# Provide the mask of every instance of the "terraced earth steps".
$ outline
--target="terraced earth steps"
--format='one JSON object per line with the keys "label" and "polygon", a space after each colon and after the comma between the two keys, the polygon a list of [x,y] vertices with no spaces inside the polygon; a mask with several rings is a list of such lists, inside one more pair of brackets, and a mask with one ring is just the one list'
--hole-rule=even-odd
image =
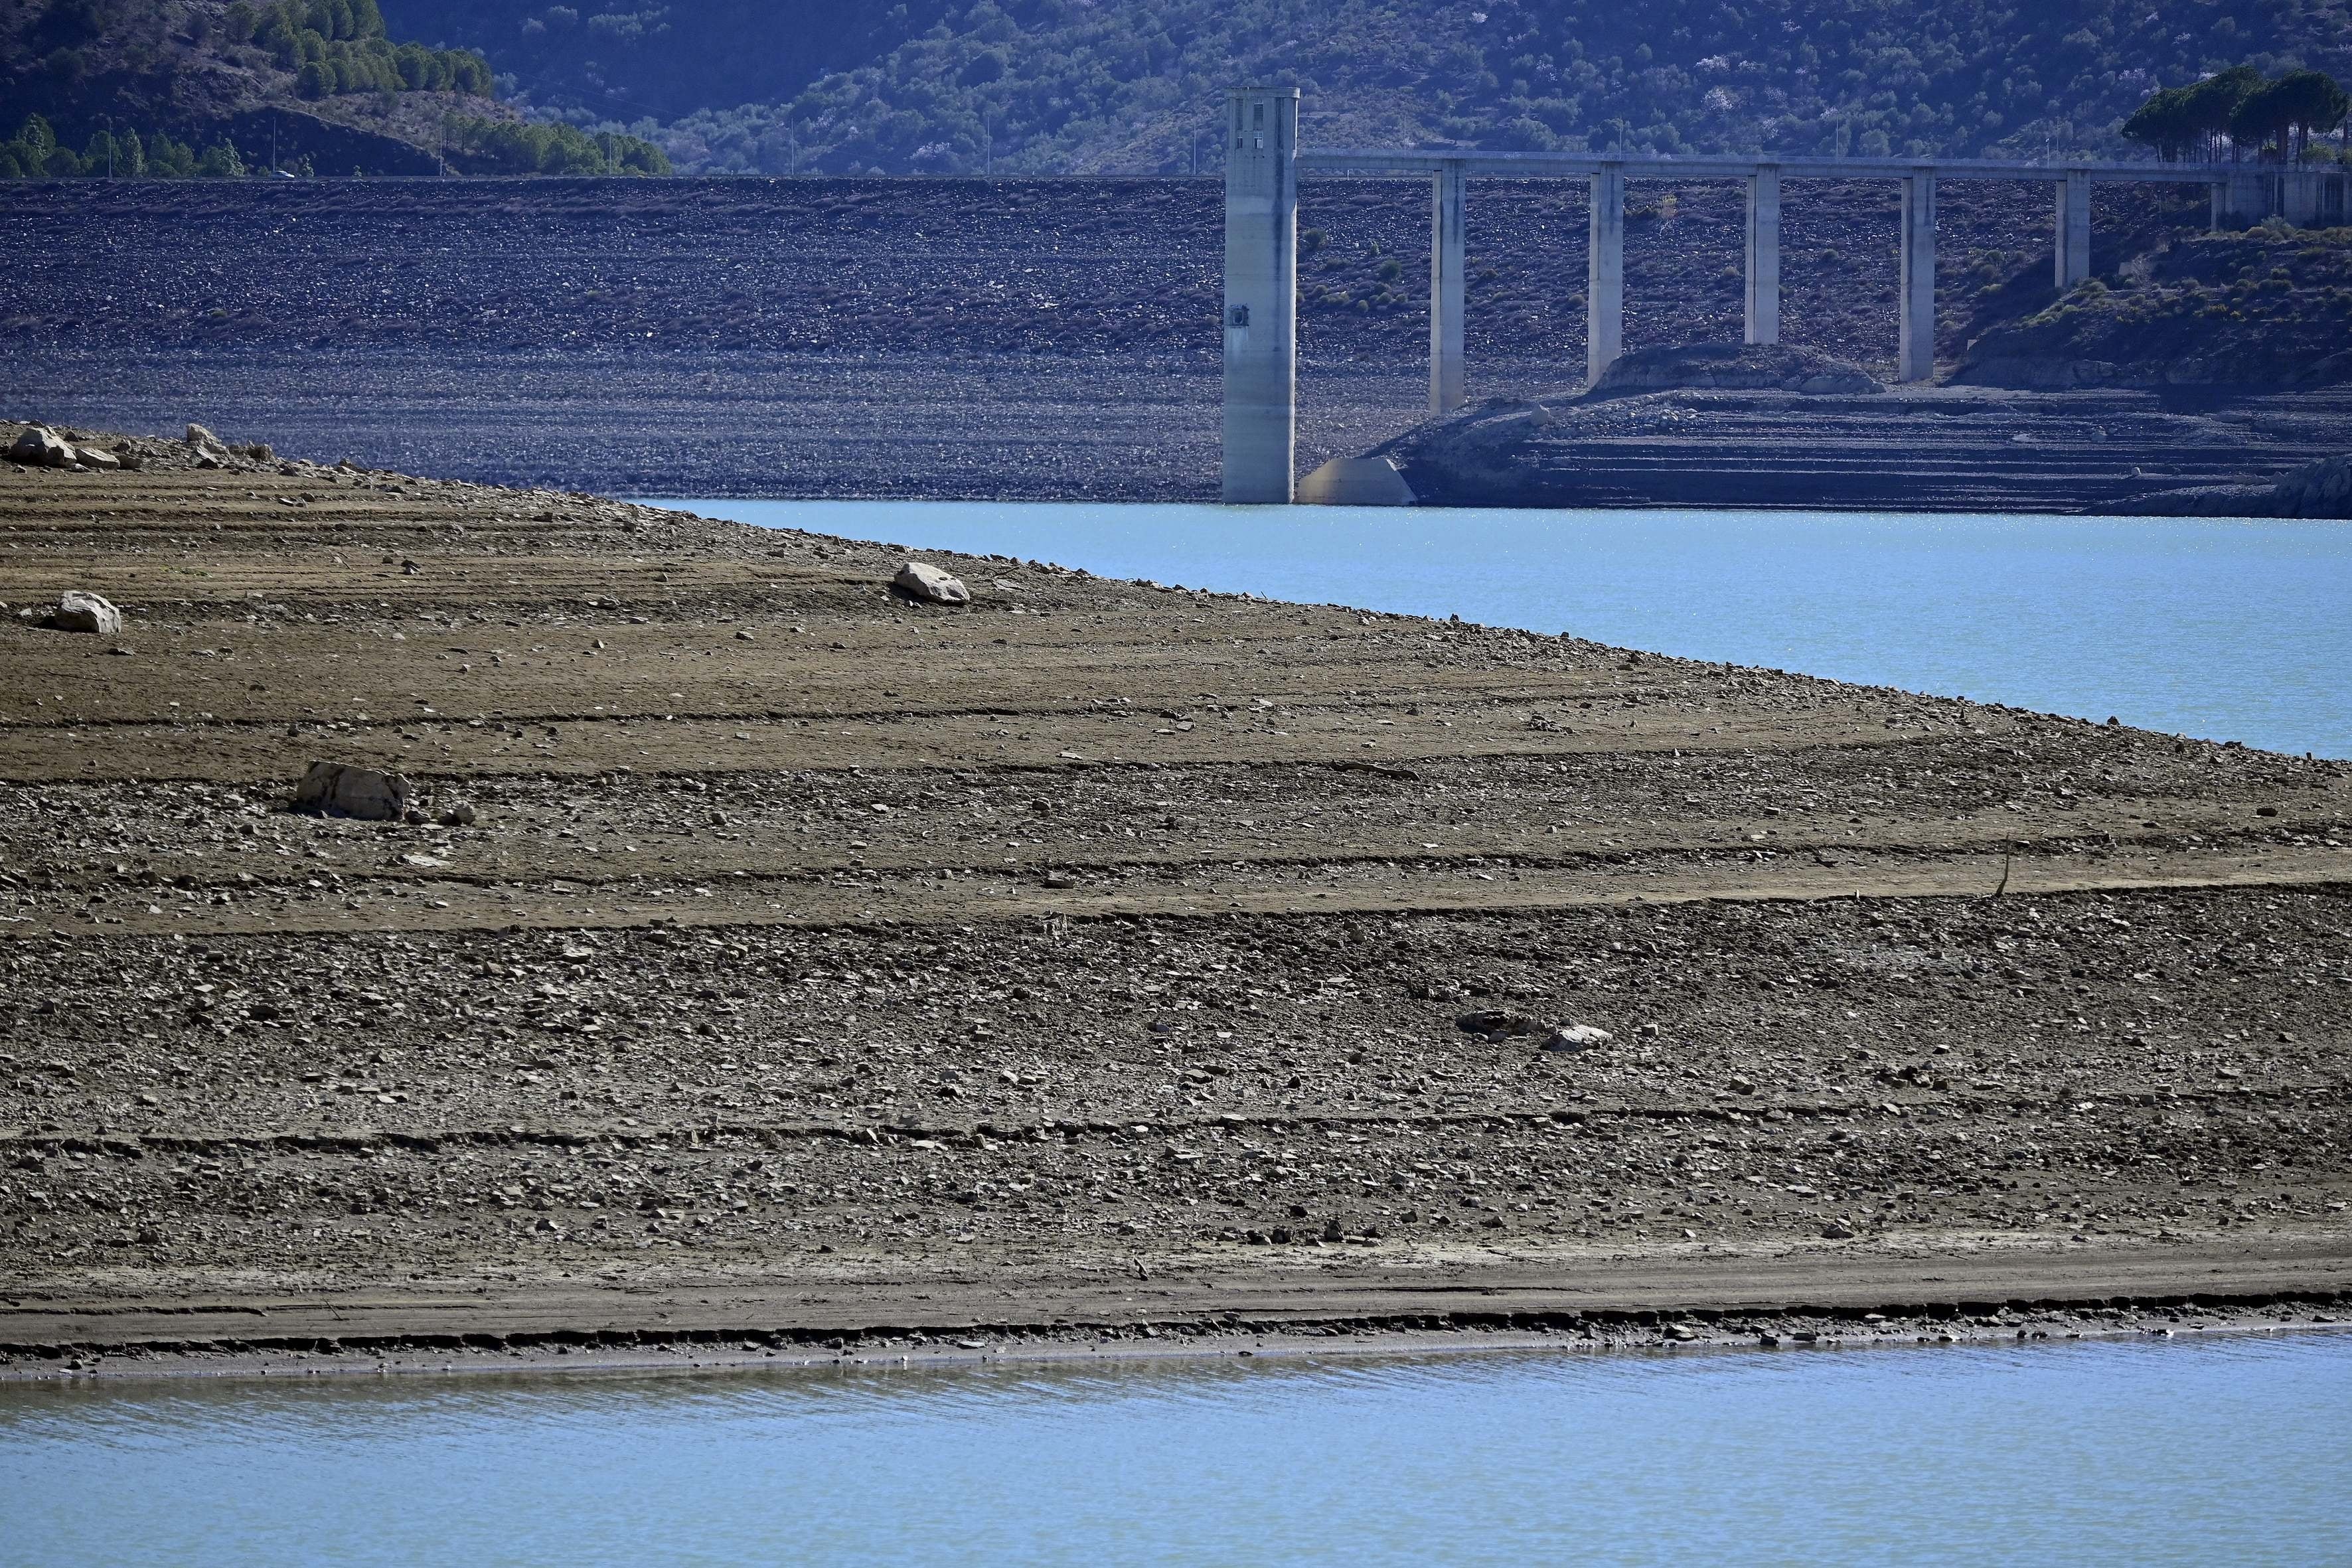
{"label": "terraced earth steps", "polygon": [[1584,507],[1674,506],[2130,513],[2135,500],[2158,490],[2273,478],[2352,444],[2352,394],[2315,393],[2229,401],[2142,393],[2021,394],[1939,387],[1861,396],[1712,391],[1667,392],[1604,398],[1567,392],[1495,399],[1382,444],[1426,504]]}

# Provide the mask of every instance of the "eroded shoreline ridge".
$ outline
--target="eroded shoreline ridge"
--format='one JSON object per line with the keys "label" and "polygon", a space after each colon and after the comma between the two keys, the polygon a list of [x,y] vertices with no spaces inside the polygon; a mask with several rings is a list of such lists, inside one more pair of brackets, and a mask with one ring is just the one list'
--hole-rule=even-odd
{"label": "eroded shoreline ridge", "polygon": [[[2347,1127],[2347,765],[1496,628],[1110,580],[1015,559],[926,554],[972,595],[948,606],[893,588],[906,552],[602,500],[284,460],[256,448],[58,431],[120,468],[0,468],[0,1352],[16,1374],[471,1344],[479,1357],[604,1346],[955,1343],[960,1338],[1480,1325],[1632,1336],[1899,1310],[1991,1333],[2135,1309],[2146,1322],[2330,1313],[2352,1278]],[[316,762],[400,773],[408,820],[370,823],[287,809]],[[68,591],[113,605],[121,629],[68,630]]]}

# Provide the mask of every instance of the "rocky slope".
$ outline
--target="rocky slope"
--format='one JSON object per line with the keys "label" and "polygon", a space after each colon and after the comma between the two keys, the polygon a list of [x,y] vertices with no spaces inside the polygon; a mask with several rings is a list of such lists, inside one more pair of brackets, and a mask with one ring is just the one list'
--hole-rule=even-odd
{"label": "rocky slope", "polygon": [[[1213,181],[583,182],[18,186],[0,257],[25,282],[0,318],[17,413],[170,431],[192,415],[259,437],[389,466],[623,494],[1166,499],[1213,497],[1218,461],[1218,192]],[[1426,195],[1406,184],[1333,181],[1304,193],[1302,459],[1361,452],[1418,424],[1426,407]],[[1544,399],[1582,378],[1584,198],[1572,185],[1495,184],[1472,192],[1469,365],[1473,394]],[[1790,195],[1785,323],[1791,345],[1891,373],[1895,277],[1893,195],[1885,185],[1805,184]],[[1628,244],[1628,341],[1638,349],[1739,337],[1740,195],[1732,186],[1636,189]],[[1954,189],[1945,205],[1943,354],[1957,359],[1972,333],[2048,302],[2046,191],[1985,184]],[[2133,430],[2189,432],[2195,458],[2091,444],[2077,450],[2105,492],[2256,479],[2273,470],[2270,440],[2309,440],[2293,460],[2344,446],[2342,415],[2324,399],[2206,415],[2177,428],[2125,409]],[[1985,416],[1997,472],[2048,470],[2108,412],[2043,400]],[[2202,220],[2192,204],[2101,190],[2101,244],[2150,246]],[[1688,437],[1652,468],[1674,485],[1609,489],[1612,498],[1676,501],[1680,474],[1711,465],[1713,416],[1654,420],[1640,436]],[[1914,499],[2000,500],[1965,468],[1912,469],[1937,479]],[[1790,444],[1782,424],[1722,426],[1726,438]],[[1880,440],[1918,426],[1895,403]]]}
{"label": "rocky slope", "polygon": [[2275,223],[2239,234],[2178,234],[2021,320],[1991,325],[1970,342],[1953,379],[1964,383],[2026,387],[2228,385],[2263,390],[2352,383],[2352,229],[2297,230]]}
{"label": "rocky slope", "polygon": [[[1034,561],[940,557],[975,594],[956,610],[894,596],[890,546],[740,528],[565,492],[508,490],[68,429],[63,438],[140,465],[110,474],[0,467],[0,600],[34,610],[77,588],[123,608],[119,638],[0,623],[0,1344],[89,1347],[628,1342],[1268,1320],[1572,1322],[1596,1310],[1952,1302],[2014,1327],[2002,1302],[2334,1293],[2352,1283],[2345,938],[2352,769],[2154,734],[1487,628],[1095,579]],[[415,823],[291,815],[293,783],[319,758],[398,769],[416,782]]]}

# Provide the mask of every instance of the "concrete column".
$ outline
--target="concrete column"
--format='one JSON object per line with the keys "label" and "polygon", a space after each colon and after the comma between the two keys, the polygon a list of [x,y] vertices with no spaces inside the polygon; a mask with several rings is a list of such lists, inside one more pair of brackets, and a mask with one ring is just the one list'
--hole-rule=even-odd
{"label": "concrete column", "polygon": [[1447,415],[1465,402],[1465,332],[1466,308],[1465,285],[1465,173],[1463,165],[1450,163],[1433,176],[1430,297],[1430,412],[1434,416]]}
{"label": "concrete column", "polygon": [[2262,174],[2231,174],[2214,189],[2214,227],[2221,230],[2239,230],[2258,223],[2270,213],[2270,179]]}
{"label": "concrete column", "polygon": [[1233,504],[1288,504],[1294,498],[1297,342],[1296,325],[1297,153],[1299,89],[1286,88],[1245,88],[1228,91],[1223,332],[1223,500]]}
{"label": "concrete column", "polygon": [[2317,170],[2292,169],[2280,174],[2281,197],[2279,210],[2288,224],[2298,228],[2316,227],[2322,206],[2324,175]]}
{"label": "concrete column", "polygon": [[2091,205],[2091,177],[2087,169],[2069,170],[2057,190],[2054,256],[2054,280],[2059,290],[2069,290],[2090,277]]}
{"label": "concrete column", "polygon": [[1624,176],[1622,163],[1610,163],[1591,176],[1588,258],[1588,382],[1596,381],[1622,351]]}
{"label": "concrete column", "polygon": [[1921,168],[1905,178],[1903,186],[1898,303],[1898,380],[1906,383],[1931,380],[1935,364],[1936,179],[1932,173]]}
{"label": "concrete column", "polygon": [[1745,340],[1748,344],[1774,344],[1780,342],[1780,177],[1778,164],[1762,164],[1749,181],[1747,203]]}

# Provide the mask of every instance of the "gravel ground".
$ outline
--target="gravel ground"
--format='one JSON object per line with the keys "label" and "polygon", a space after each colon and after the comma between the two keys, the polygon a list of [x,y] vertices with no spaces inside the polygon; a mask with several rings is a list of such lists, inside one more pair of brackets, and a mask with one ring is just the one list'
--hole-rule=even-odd
{"label": "gravel ground", "polygon": [[[0,623],[0,1343],[145,1345],[292,1337],[663,1333],[697,1302],[709,1334],[1277,1317],[1292,1322],[1452,1318],[1505,1289],[1517,1312],[1734,1310],[1920,1301],[2326,1298],[2348,1277],[2346,765],[1508,631],[1106,580],[1013,559],[937,557],[976,592],[956,611],[892,595],[889,546],[756,531],[593,499],[244,458],[200,469],[180,446],[113,440],[144,466],[114,475],[0,468],[0,598],[17,607],[93,588],[126,609],[119,639]],[[289,814],[290,785],[318,758],[397,767],[416,779],[420,821],[380,826]]]}

